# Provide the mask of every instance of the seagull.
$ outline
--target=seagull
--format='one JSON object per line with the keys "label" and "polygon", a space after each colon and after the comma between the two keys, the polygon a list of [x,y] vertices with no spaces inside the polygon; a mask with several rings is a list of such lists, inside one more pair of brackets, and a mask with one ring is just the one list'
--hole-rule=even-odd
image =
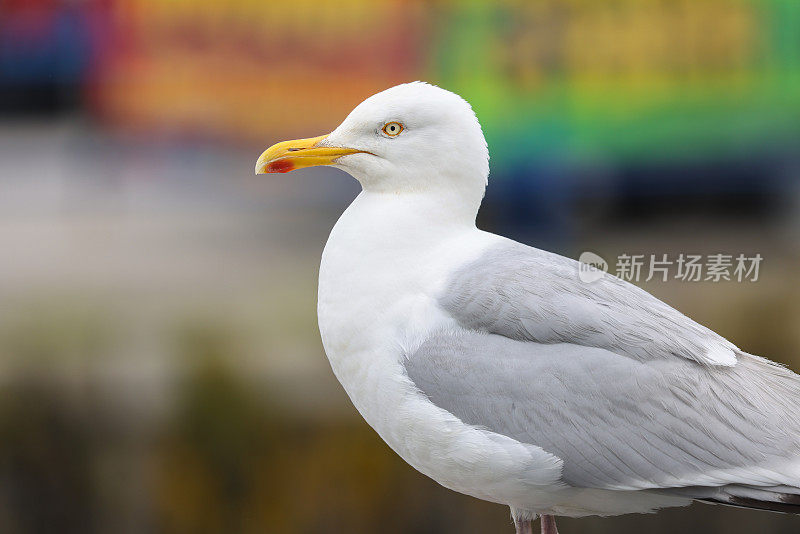
{"label": "seagull", "polygon": [[636,286],[607,273],[581,278],[581,263],[477,229],[475,221],[489,178],[489,151],[474,111],[461,96],[422,81],[395,86],[363,100],[329,135],[278,143],[260,154],[255,173],[278,173],[325,164],[344,170],[359,181],[363,189],[333,227],[323,253],[319,272],[318,317],[322,342],[335,375],[364,419],[398,455],[420,472],[452,490],[509,507],[517,534],[532,534],[532,521],[541,517],[541,533],[557,534],[555,517],[607,516],[648,512],[698,501],[797,514],[800,510],[800,376],[778,364],[750,354]]}

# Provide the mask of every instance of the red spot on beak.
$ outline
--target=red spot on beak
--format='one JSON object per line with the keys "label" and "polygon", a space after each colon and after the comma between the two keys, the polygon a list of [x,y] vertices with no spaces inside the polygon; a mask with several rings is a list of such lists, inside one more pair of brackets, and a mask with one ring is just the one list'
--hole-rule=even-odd
{"label": "red spot on beak", "polygon": [[267,165],[266,170],[269,173],[286,173],[294,169],[294,165],[291,161],[284,159],[281,159],[271,162]]}

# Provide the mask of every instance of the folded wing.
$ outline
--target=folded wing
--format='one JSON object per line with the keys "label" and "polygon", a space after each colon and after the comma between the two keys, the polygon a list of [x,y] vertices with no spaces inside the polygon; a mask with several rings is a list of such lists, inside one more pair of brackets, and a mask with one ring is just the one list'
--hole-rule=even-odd
{"label": "folded wing", "polygon": [[404,362],[414,384],[435,404],[466,422],[541,448],[563,459],[563,481],[571,486],[612,489],[692,488],[697,497],[710,494],[705,488],[736,487],[785,487],[789,493],[800,493],[800,381],[800,377],[779,365],[751,355],[742,355],[736,367],[706,367],[682,358],[639,360],[603,349],[564,343],[543,344],[477,332],[463,331],[437,334],[426,341]]}

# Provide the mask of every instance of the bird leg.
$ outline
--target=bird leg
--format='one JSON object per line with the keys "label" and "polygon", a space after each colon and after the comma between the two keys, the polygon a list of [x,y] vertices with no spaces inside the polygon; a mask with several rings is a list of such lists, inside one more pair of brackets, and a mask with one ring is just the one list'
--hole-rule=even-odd
{"label": "bird leg", "polygon": [[533,534],[532,525],[532,521],[529,519],[525,520],[514,518],[514,523],[516,531],[516,534]]}
{"label": "bird leg", "polygon": [[558,534],[557,526],[556,525],[555,516],[551,515],[541,515],[541,534]]}

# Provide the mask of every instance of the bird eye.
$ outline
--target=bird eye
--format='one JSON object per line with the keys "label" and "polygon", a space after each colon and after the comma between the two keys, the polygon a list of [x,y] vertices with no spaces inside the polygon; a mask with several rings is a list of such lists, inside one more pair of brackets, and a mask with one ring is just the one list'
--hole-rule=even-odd
{"label": "bird eye", "polygon": [[391,137],[395,137],[401,133],[404,129],[403,125],[398,122],[389,122],[383,126],[382,131],[387,135]]}

